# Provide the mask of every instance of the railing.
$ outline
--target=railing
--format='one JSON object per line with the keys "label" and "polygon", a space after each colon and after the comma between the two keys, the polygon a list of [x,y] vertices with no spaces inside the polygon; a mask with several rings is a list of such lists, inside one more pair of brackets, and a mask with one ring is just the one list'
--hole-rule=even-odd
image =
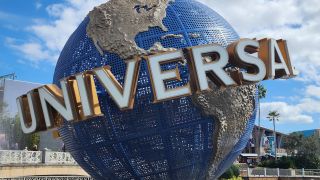
{"label": "railing", "polygon": [[320,177],[320,169],[284,169],[274,168],[276,169],[268,168],[248,168],[246,169],[242,169],[241,172],[242,176],[253,177]]}
{"label": "railing", "polygon": [[40,151],[6,151],[1,150],[0,153],[0,165],[5,164],[35,164],[42,163],[42,152]]}
{"label": "railing", "polygon": [[61,165],[77,165],[77,164],[73,158],[70,153],[63,152],[45,151],[28,151],[22,150],[24,151],[8,150],[0,150],[0,165],[4,165],[25,164],[40,164]]}
{"label": "railing", "polygon": [[0,79],[0,90],[3,90],[5,81],[4,79]]}
{"label": "railing", "polygon": [[45,151],[44,162],[46,164],[59,164],[73,165],[77,165],[76,161],[73,158],[70,153],[61,152],[57,152]]}
{"label": "railing", "polygon": [[13,74],[9,74],[1,76],[0,77],[0,90],[1,88],[2,87],[4,86],[5,79],[9,79],[14,80],[16,78],[15,73],[11,73]]}
{"label": "railing", "polygon": [[[13,178],[16,180],[92,180],[94,179],[90,177],[80,176],[26,176],[28,177],[23,177]],[[8,180],[6,178],[2,178],[4,179]],[[0,180],[3,179],[1,178],[0,178]]]}

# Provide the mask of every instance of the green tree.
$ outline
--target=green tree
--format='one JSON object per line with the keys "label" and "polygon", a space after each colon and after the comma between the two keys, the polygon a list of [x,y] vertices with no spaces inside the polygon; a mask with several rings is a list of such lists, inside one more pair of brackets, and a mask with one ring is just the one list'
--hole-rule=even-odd
{"label": "green tree", "polygon": [[287,169],[292,168],[292,169],[296,168],[295,158],[290,157],[286,157],[284,156],[282,157],[277,160],[268,160],[262,161],[259,165],[260,167],[275,168]]}
{"label": "green tree", "polygon": [[[258,87],[258,109],[259,107],[258,112],[258,132],[257,137],[261,137],[260,131],[261,125],[261,108],[260,103],[261,105],[261,99],[264,99],[265,98],[267,93],[267,89],[261,84],[259,84]],[[260,149],[260,143],[261,143],[259,138],[256,138],[256,144],[258,145],[258,149],[257,149],[260,155],[261,150]]]}
{"label": "green tree", "polygon": [[271,160],[265,161],[260,164],[260,166],[264,167],[275,168],[284,168],[282,169],[291,168],[297,168],[302,169],[300,168],[311,169],[319,169],[320,167],[320,141],[319,137],[314,136],[306,137],[299,133],[293,133],[284,139],[284,146],[290,153],[291,151],[291,156],[287,157],[283,157],[277,160]]}
{"label": "green tree", "polygon": [[297,155],[295,156],[297,160],[297,164],[298,168],[316,169],[320,168],[320,141],[319,137],[313,136],[309,136],[311,137],[304,138],[300,146],[297,147]]}
{"label": "green tree", "polygon": [[[4,103],[0,103],[0,133],[4,134],[5,135],[5,139],[8,143],[8,145],[12,144],[12,118],[10,118],[9,113],[7,111],[7,105]],[[7,147],[0,147],[0,148],[4,148],[6,149],[11,147],[5,146]]]}
{"label": "green tree", "polygon": [[270,111],[267,117],[269,120],[273,122],[273,131],[274,141],[275,155],[275,159],[277,159],[277,146],[276,131],[276,121],[279,121],[280,114],[276,111]]}
{"label": "green tree", "polygon": [[7,107],[7,105],[5,103],[1,102],[0,103],[0,120],[4,120],[8,118],[8,112],[6,111]]}
{"label": "green tree", "polygon": [[300,147],[302,147],[303,143],[303,142],[305,139],[303,135],[304,134],[298,133],[292,133],[287,136],[284,136],[283,141],[283,149],[284,147],[287,151],[289,155],[293,156],[297,155],[294,153],[297,152]]}
{"label": "green tree", "polygon": [[9,147],[4,147],[9,149],[17,143],[18,143],[18,148],[23,150],[26,146],[29,149],[33,149],[35,145],[38,147],[40,142],[40,137],[38,133],[28,135],[23,133],[21,128],[20,121],[20,120],[17,114],[15,118],[11,118],[6,110],[7,105],[4,103],[0,103],[0,132],[1,134],[1,129],[6,136],[6,140],[9,141]]}
{"label": "green tree", "polygon": [[39,147],[40,139],[40,137],[38,133],[30,134],[24,134],[21,128],[20,120],[18,115],[17,114],[15,118],[14,129],[14,139],[17,144],[18,142],[18,147],[19,149],[23,149],[26,147],[30,150],[35,150],[34,148],[35,144],[38,148]]}
{"label": "green tree", "polygon": [[259,84],[258,87],[258,96],[259,110],[259,127],[260,125],[260,100],[265,98],[266,96],[267,91],[265,87],[261,84]]}
{"label": "green tree", "polygon": [[302,143],[302,147],[298,149],[298,155],[299,153],[299,152],[304,154],[307,155],[314,155],[312,154],[318,155],[319,159],[320,157],[320,138],[314,135],[313,136],[307,137]]}
{"label": "green tree", "polygon": [[235,178],[239,177],[240,173],[240,170],[238,166],[237,165],[233,165],[228,169],[227,169],[225,173],[222,175],[221,175],[219,179],[223,179],[221,180],[228,179],[237,179]]}

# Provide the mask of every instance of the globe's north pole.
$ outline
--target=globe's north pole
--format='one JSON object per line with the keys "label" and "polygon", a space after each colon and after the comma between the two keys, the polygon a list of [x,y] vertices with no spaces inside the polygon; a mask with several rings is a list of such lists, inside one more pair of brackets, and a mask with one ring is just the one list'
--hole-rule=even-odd
{"label": "globe's north pole", "polygon": [[[64,143],[75,159],[93,178],[99,179],[215,179],[225,171],[233,162],[245,146],[250,136],[255,120],[255,96],[256,90],[254,85],[235,88],[219,89],[210,84],[214,91],[159,103],[153,103],[153,94],[149,74],[145,60],[142,60],[133,110],[121,111],[102,87],[96,80],[100,105],[104,116],[77,123],[65,123],[60,131]],[[169,3],[165,0],[160,0],[167,5],[157,7],[166,9],[157,18],[163,17],[162,22],[157,19],[151,19],[150,25],[133,26],[130,28],[149,26],[141,32],[133,29],[131,30],[138,33],[123,37],[133,37],[134,42],[122,43],[117,41],[119,48],[101,42],[101,35],[95,34],[104,31],[93,31],[96,24],[100,19],[93,21],[94,12],[83,21],[67,42],[59,58],[54,75],[54,83],[59,84],[59,79],[81,72],[105,65],[109,65],[118,81],[123,84],[126,68],[124,58],[131,53],[148,53],[151,47],[158,47],[158,51],[177,49],[211,43],[215,43],[226,46],[239,38],[231,26],[219,15],[211,9],[194,0],[176,0]],[[178,64],[182,81],[171,81],[167,83],[167,88],[174,88],[186,84],[189,80],[189,73],[188,66],[184,64]],[[132,2],[141,3],[131,8],[124,8],[140,17],[142,13],[147,13],[157,6],[144,6],[141,0],[124,3],[131,7]],[[167,64],[163,70],[172,69],[177,64]],[[111,21],[103,21],[111,24],[118,21],[109,16]],[[117,28],[121,31],[128,33],[130,29]],[[113,15],[121,18],[115,10]],[[137,23],[146,22],[138,18]],[[105,33],[116,32],[112,29]],[[118,0],[112,0],[115,5]]]}

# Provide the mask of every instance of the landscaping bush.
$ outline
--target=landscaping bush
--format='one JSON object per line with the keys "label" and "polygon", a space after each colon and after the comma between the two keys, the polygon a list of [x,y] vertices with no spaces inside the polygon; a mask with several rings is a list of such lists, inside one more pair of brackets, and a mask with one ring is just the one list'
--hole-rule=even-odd
{"label": "landscaping bush", "polygon": [[317,156],[313,155],[309,154],[311,155],[299,155],[292,157],[283,157],[277,160],[278,161],[273,160],[269,160],[263,161],[259,164],[260,167],[273,168],[288,169],[292,168],[293,169],[303,169],[301,168],[310,169],[316,169],[320,168],[320,160]]}
{"label": "landscaping bush", "polygon": [[237,179],[237,176],[238,178],[240,174],[240,170],[238,166],[234,165],[233,165],[219,178],[222,179]]}

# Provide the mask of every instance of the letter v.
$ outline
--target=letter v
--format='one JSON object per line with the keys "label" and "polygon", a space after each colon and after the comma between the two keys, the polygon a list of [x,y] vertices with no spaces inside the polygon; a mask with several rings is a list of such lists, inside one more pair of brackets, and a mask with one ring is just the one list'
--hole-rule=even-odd
{"label": "letter v", "polygon": [[94,74],[96,75],[100,82],[121,110],[132,109],[134,104],[134,100],[136,91],[138,78],[139,74],[140,64],[140,59],[137,58],[133,60],[126,61],[127,65],[127,68],[125,78],[124,87],[122,87],[115,77],[111,71],[111,70],[110,66],[106,66],[99,68],[93,70]]}

